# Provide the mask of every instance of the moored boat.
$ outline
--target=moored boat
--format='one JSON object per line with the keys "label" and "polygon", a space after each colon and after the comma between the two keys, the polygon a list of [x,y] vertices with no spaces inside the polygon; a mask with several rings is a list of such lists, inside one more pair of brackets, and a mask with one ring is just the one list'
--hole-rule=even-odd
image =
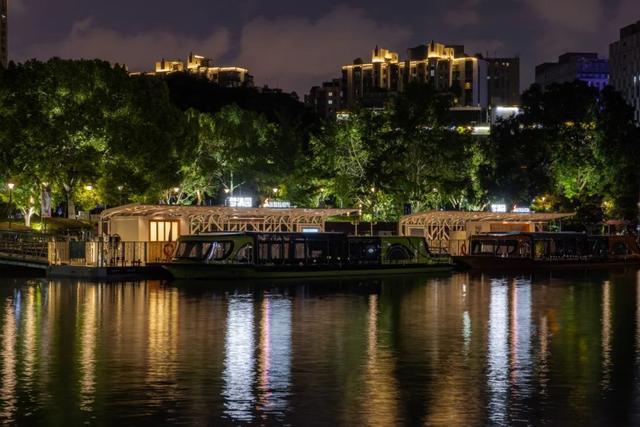
{"label": "moored boat", "polygon": [[633,265],[640,265],[640,248],[634,236],[595,236],[582,233],[565,232],[559,233],[545,232],[531,233],[518,232],[514,233],[489,233],[472,236],[469,242],[469,252],[453,258],[456,263],[464,267],[476,269],[544,269],[567,268],[588,268]]}
{"label": "moored boat", "polygon": [[452,271],[453,266],[452,257],[434,255],[429,250],[426,240],[420,237],[379,236],[369,237],[355,237],[340,233],[285,233],[245,232],[241,233],[214,233],[180,237],[173,260],[163,266],[177,279],[291,278],[300,277],[363,276],[372,275],[411,274]]}

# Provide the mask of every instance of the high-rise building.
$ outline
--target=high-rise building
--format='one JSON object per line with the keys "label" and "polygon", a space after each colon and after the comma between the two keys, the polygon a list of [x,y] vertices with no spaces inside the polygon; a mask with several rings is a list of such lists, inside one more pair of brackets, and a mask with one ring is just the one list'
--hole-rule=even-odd
{"label": "high-rise building", "polygon": [[8,11],[7,0],[0,0],[0,65],[6,67],[8,63]]}
{"label": "high-rise building", "polygon": [[427,44],[408,49],[406,61],[401,61],[398,54],[383,48],[376,47],[372,52],[371,61],[366,63],[358,57],[353,64],[342,66],[342,83],[343,105],[348,108],[358,105],[366,107],[381,107],[394,94],[402,92],[409,82],[421,82],[431,84],[436,89],[442,91],[451,91],[454,95],[454,105],[461,107],[473,107],[484,108],[488,106],[487,89],[487,63],[481,57],[465,55],[463,46],[450,46],[432,42]]}
{"label": "high-rise building", "polygon": [[253,78],[247,69],[238,67],[222,67],[214,66],[212,60],[208,58],[190,53],[186,62],[177,59],[171,60],[163,60],[156,62],[154,74],[159,75],[165,75],[178,72],[185,72],[204,76],[208,79],[224,87],[228,87],[253,86]]}
{"label": "high-rise building", "polygon": [[376,47],[372,52],[372,59],[370,63],[364,63],[361,58],[354,60],[353,65],[342,66],[343,103],[348,106],[353,106],[357,103],[368,107],[381,106],[386,101],[388,93],[395,93],[401,90],[401,66],[398,54],[383,48]]}
{"label": "high-rise building", "polygon": [[635,110],[634,117],[636,122],[640,123],[640,20],[638,22],[625,27],[620,30],[620,39],[610,45],[611,79],[611,83],[623,96],[626,100]]}
{"label": "high-rise building", "polygon": [[601,90],[609,84],[609,64],[608,60],[598,58],[598,53],[586,53],[571,52],[563,54],[559,57],[558,62],[550,63],[544,63],[537,66],[535,71],[536,77],[536,82],[544,89],[548,86],[555,83],[558,84],[570,82],[577,80],[583,81],[591,86]]}
{"label": "high-rise building", "polygon": [[331,81],[325,82],[320,86],[315,86],[311,88],[309,95],[305,95],[305,104],[314,111],[321,117],[327,119],[334,118],[341,108],[341,79],[335,79]]}
{"label": "high-rise building", "polygon": [[490,105],[495,106],[515,106],[520,105],[520,61],[518,57],[510,58],[484,58],[488,65],[487,79],[488,89],[488,97]]}

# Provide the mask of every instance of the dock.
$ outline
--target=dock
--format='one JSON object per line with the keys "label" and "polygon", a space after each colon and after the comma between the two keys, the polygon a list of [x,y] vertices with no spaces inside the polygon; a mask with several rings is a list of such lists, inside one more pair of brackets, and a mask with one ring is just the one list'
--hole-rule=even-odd
{"label": "dock", "polygon": [[14,232],[5,232],[0,234],[0,266],[10,268],[34,270],[34,274],[43,275],[50,278],[80,278],[96,280],[115,280],[167,278],[168,274],[161,266],[170,259],[162,252],[161,245],[150,242],[117,242],[98,239],[85,241],[79,240],[51,240],[46,236],[40,236],[32,233]]}

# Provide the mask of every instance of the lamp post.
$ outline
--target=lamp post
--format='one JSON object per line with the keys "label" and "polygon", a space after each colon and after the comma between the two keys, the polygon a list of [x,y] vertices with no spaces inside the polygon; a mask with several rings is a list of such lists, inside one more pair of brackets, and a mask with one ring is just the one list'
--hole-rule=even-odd
{"label": "lamp post", "polygon": [[119,185],[117,187],[119,194],[119,198],[118,196],[119,201],[118,201],[121,206],[122,204],[122,194],[124,187],[123,185]]}
{"label": "lamp post", "polygon": [[9,224],[9,229],[13,228],[12,227],[12,217],[11,213],[12,197],[12,193],[15,186],[15,184],[11,182],[7,184],[9,191],[10,198],[9,196],[8,214]]}
{"label": "lamp post", "polygon": [[371,206],[372,210],[370,224],[370,236],[373,236],[374,232],[373,227],[374,229],[374,220],[376,212],[376,208],[375,197],[376,189],[373,185],[370,189],[372,195],[372,199]]}

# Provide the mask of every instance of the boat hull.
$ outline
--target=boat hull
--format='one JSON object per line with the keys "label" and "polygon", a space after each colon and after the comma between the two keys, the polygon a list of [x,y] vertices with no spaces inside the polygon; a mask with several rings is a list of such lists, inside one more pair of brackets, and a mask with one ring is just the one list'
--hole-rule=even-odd
{"label": "boat hull", "polygon": [[632,266],[640,266],[640,258],[635,257],[614,259],[602,259],[580,260],[575,259],[561,260],[537,260],[525,258],[505,258],[478,256],[460,256],[454,258],[454,262],[461,268],[480,270],[528,270],[581,269],[610,268]]}
{"label": "boat hull", "polygon": [[249,265],[245,266],[231,265],[220,265],[177,263],[163,265],[175,279],[285,279],[289,278],[350,277],[402,275],[408,274],[449,273],[453,268],[453,264],[423,264],[405,265],[339,266],[263,266]]}

